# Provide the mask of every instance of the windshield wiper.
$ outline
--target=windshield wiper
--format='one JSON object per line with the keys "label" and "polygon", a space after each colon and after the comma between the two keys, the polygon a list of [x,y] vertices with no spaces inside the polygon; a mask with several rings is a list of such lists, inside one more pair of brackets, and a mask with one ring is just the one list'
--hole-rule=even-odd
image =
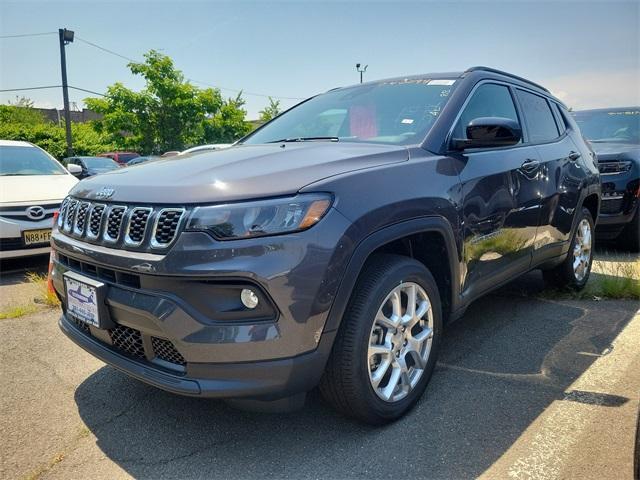
{"label": "windshield wiper", "polygon": [[317,141],[327,141],[338,142],[340,137],[330,136],[315,136],[313,137],[303,137],[287,138],[266,142],[267,143],[281,143],[294,142]]}

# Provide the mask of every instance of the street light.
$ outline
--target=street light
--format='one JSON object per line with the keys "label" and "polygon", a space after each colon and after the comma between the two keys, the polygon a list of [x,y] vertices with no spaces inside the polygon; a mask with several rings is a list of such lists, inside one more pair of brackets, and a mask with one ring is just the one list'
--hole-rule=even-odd
{"label": "street light", "polygon": [[61,60],[62,84],[66,135],[67,149],[67,156],[73,156],[70,112],[69,107],[68,88],[66,66],[66,61],[65,46],[68,44],[73,42],[74,38],[74,32],[66,29],[59,29],[60,56]]}
{"label": "street light", "polygon": [[365,65],[365,66],[361,68],[361,64],[359,63],[356,64],[356,69],[360,74],[360,83],[363,83],[363,73],[366,72],[368,65]]}

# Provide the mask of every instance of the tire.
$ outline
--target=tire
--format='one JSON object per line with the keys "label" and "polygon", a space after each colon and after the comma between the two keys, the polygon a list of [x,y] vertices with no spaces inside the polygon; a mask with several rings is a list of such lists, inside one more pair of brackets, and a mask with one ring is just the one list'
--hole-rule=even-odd
{"label": "tire", "polygon": [[[351,296],[323,376],[320,383],[320,389],[324,398],[341,413],[372,425],[381,425],[398,419],[413,407],[422,395],[433,372],[442,335],[442,315],[438,287],[432,275],[424,265],[413,259],[397,255],[381,254],[373,257],[366,263]],[[416,291],[415,314],[412,321],[399,321],[397,327],[381,326],[379,312],[387,312],[383,308],[390,308],[395,312],[396,305],[404,314],[403,319],[412,317],[406,313],[410,293]],[[375,346],[384,349],[390,344],[396,349],[381,354],[371,354],[370,345],[372,337],[385,344]],[[404,366],[397,385],[393,388],[393,376],[401,361]],[[426,298],[431,306],[422,315],[423,320],[410,326],[425,308]],[[378,386],[374,386],[375,372],[381,373],[386,372],[385,376],[380,379]],[[386,322],[399,317],[389,312],[384,318]],[[389,398],[384,399],[385,392],[393,392]],[[393,302],[393,298],[401,298],[401,302]],[[399,290],[400,297],[394,296]],[[418,341],[424,342],[416,347]]]}
{"label": "tire", "polygon": [[640,252],[640,205],[638,205],[634,216],[631,222],[629,222],[617,240],[617,245],[634,253]]}
{"label": "tire", "polygon": [[[593,261],[593,250],[595,237],[594,222],[589,210],[583,207],[578,218],[566,259],[560,265],[548,270],[543,270],[543,276],[545,283],[549,286],[556,288],[566,288],[579,291],[584,288],[589,278]],[[586,260],[584,266],[578,270],[574,268],[574,264],[578,250],[583,254],[585,250],[579,249],[577,245],[584,234],[583,226],[588,224],[589,241],[588,260]]]}

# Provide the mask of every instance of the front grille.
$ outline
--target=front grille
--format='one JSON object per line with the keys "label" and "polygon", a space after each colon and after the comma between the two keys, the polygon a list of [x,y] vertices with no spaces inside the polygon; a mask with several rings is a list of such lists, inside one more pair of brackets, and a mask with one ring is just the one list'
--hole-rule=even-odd
{"label": "front grille", "polygon": [[164,209],[160,211],[157,221],[154,238],[156,245],[168,245],[174,238],[181,218],[184,210],[180,209]]}
{"label": "front grille", "polygon": [[[16,220],[28,222],[39,222],[53,218],[55,211],[59,210],[61,204],[57,203],[46,203],[44,204],[35,204],[27,206],[14,206],[0,207],[0,217],[12,220]],[[36,219],[30,217],[27,213],[28,209],[34,206],[41,206],[44,210],[44,216]]]}
{"label": "front grille", "polygon": [[124,215],[126,208],[124,207],[112,207],[108,213],[106,230],[105,233],[105,238],[106,238],[112,241],[117,241],[119,237]]}
{"label": "front grille", "polygon": [[171,341],[155,337],[151,337],[153,349],[155,354],[158,358],[168,362],[180,365],[185,365],[186,363],[184,358],[177,350]]}
{"label": "front grille", "polygon": [[620,212],[623,208],[624,198],[619,198],[607,199],[603,198],[601,202],[601,206],[600,213],[605,214],[615,214]]}
{"label": "front grille", "polygon": [[105,204],[78,200],[72,197],[67,197],[61,205],[58,225],[63,233],[73,237],[85,240],[89,243],[102,244],[107,244],[112,248],[116,247],[133,250],[160,250],[167,249],[176,239],[186,216],[186,210],[182,208],[167,208],[155,207]]}
{"label": "front grille", "polygon": [[140,279],[138,275],[128,273],[106,268],[90,263],[77,260],[60,253],[57,256],[59,262],[71,270],[75,271],[89,277],[99,280],[122,286],[136,288],[140,288]]}
{"label": "front grille", "polygon": [[114,329],[109,330],[109,334],[112,340],[113,346],[123,351],[129,355],[138,358],[146,359],[142,337],[140,331],[132,328],[121,325],[117,325]]}
{"label": "front grille", "polygon": [[84,202],[79,204],[77,208],[75,222],[74,233],[79,234],[83,234],[85,229],[87,212],[90,206],[89,202]]}
{"label": "front grille", "polygon": [[602,161],[598,163],[598,168],[601,174],[606,175],[620,173],[629,171],[632,167],[632,161]]}
{"label": "front grille", "polygon": [[151,209],[149,208],[136,208],[133,209],[130,217],[128,231],[126,241],[136,244],[139,244],[143,241]]}
{"label": "front grille", "polygon": [[89,224],[88,235],[96,239],[99,236],[102,219],[103,214],[105,209],[105,205],[94,205],[91,211],[90,219]]}

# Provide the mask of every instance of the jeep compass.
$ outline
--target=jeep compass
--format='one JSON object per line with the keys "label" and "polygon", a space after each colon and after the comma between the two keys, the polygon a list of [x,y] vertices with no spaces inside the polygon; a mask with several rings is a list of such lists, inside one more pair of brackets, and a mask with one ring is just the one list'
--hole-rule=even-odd
{"label": "jeep compass", "polygon": [[445,323],[460,317],[474,299],[532,269],[542,269],[547,282],[580,290],[588,280],[592,261],[594,227],[600,204],[600,181],[594,155],[565,106],[542,87],[516,76],[482,66],[462,72],[408,76],[335,89],[298,104],[227,149],[164,159],[80,181],[62,205],[53,236],[53,283],[64,307],[59,326],[67,336],[90,353],[141,381],[178,394],[228,399],[241,407],[282,409],[301,406],[307,392],[318,385],[325,398],[340,411],[374,425],[398,419],[418,401],[432,375]]}

